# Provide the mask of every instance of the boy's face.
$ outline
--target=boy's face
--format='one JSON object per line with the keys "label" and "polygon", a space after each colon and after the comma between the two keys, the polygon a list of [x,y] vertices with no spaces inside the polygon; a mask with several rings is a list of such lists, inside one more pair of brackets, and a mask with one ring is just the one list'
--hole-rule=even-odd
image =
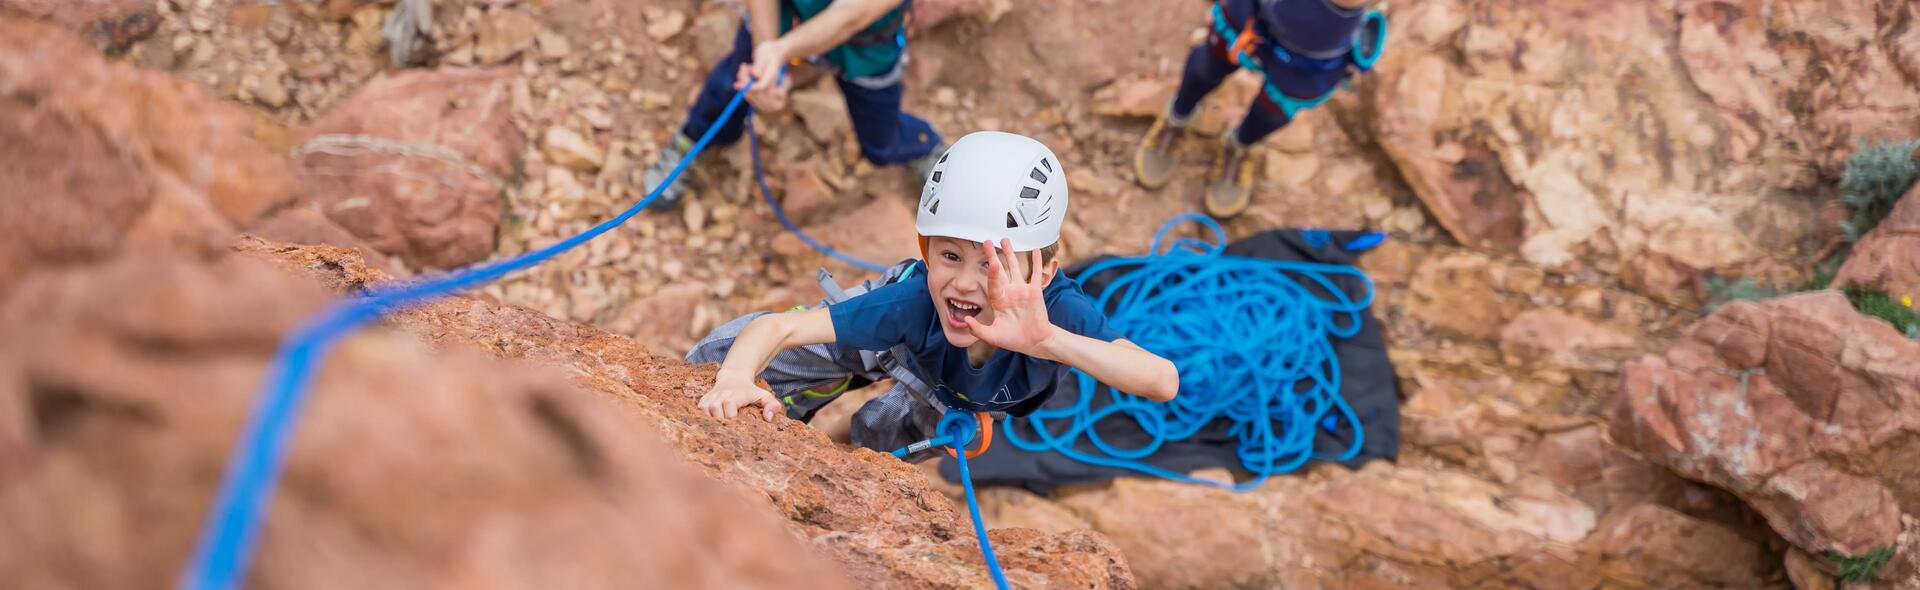
{"label": "boy's face", "polygon": [[[961,348],[969,347],[978,341],[962,319],[972,315],[983,323],[991,324],[994,320],[994,311],[988,303],[988,285],[989,275],[987,257],[980,243],[944,237],[933,237],[928,240],[927,281],[933,303],[940,316],[942,331],[951,345]],[[1017,268],[1009,269],[1009,277],[1026,277],[1029,256],[1014,256]]]}

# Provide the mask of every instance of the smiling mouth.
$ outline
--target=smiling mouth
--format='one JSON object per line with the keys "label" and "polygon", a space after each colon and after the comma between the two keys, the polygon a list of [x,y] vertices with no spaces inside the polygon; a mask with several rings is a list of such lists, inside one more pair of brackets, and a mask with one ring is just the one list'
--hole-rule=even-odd
{"label": "smiling mouth", "polygon": [[967,302],[949,299],[947,303],[949,321],[954,327],[966,328],[965,318],[978,316],[982,310],[981,306]]}

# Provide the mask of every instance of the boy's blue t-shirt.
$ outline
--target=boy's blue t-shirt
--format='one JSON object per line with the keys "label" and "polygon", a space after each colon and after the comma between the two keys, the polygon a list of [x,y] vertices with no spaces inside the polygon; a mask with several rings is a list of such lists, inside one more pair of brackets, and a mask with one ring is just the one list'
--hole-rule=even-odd
{"label": "boy's blue t-shirt", "polygon": [[[966,350],[949,344],[940,326],[942,319],[931,298],[924,273],[829,306],[838,345],[879,352],[904,343],[913,355],[918,374],[934,387],[934,395],[949,406],[969,411],[1004,411],[1020,416],[1037,409],[1053,392],[1061,372],[1069,369],[1059,363],[999,349],[980,367],[968,364]],[[1122,337],[1107,324],[1107,318],[1073,280],[1059,275],[1042,291],[1051,323],[1075,334],[1110,342]]]}

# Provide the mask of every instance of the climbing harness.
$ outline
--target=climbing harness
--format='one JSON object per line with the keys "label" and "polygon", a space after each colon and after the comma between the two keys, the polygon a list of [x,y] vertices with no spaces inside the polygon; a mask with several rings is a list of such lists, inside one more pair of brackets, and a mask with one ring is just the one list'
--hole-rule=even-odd
{"label": "climbing harness", "polygon": [[[909,58],[907,51],[907,30],[913,14],[913,0],[906,0],[878,20],[861,29],[840,44],[817,55],[791,59],[788,64],[798,66],[803,63],[814,63],[836,71],[847,82],[868,89],[882,89],[895,84],[904,79]],[[897,52],[893,65],[884,71],[867,73],[859,72],[842,49],[861,50],[891,44]],[[798,3],[790,0],[780,2],[783,18],[793,19],[785,21],[789,27],[801,20],[804,13]],[[740,12],[744,22],[748,15],[743,8]]]}
{"label": "climbing harness", "polygon": [[841,44],[858,47],[863,47],[883,44],[891,42],[904,51],[906,44],[905,35],[910,14],[913,9],[914,0],[904,0],[899,6],[882,17],[883,18],[857,32]]}
{"label": "climbing harness", "polygon": [[[257,538],[260,520],[284,462],[287,443],[302,409],[315,368],[340,339],[387,312],[481,285],[553,258],[626,222],[654,201],[710,142],[720,126],[712,126],[654,190],[627,210],[573,237],[539,250],[434,277],[369,289],[365,296],[344,301],[323,312],[284,342],[269,370],[269,377],[233,455],[192,557],[179,584],[191,590],[232,588],[240,581]],[[731,98],[719,118],[723,120],[736,110],[753,82],[748,83]]]}
{"label": "climbing harness", "polygon": [[[944,447],[949,456],[959,457],[955,449],[964,448],[967,443],[956,444],[952,436],[940,435],[933,438],[917,442],[893,451],[894,456],[904,459],[913,454],[935,447]],[[973,414],[980,427],[981,443],[977,448],[965,452],[966,458],[974,458],[985,452],[992,444],[993,423],[988,412],[978,412]],[[948,408],[946,414],[957,412],[964,414],[962,410]]]}
{"label": "climbing harness", "polygon": [[[1252,54],[1262,42],[1255,28],[1256,19],[1249,15],[1243,30],[1235,32],[1224,8],[1225,0],[1214,2],[1211,8],[1213,30],[1227,43],[1229,57],[1240,66],[1261,75],[1263,91],[1269,99],[1281,108],[1284,115],[1290,119],[1299,112],[1322,105],[1337,91],[1338,87],[1329,89],[1318,97],[1307,99],[1296,98],[1278,89],[1271,81],[1266,70]],[[1329,59],[1316,59],[1295,55],[1277,43],[1268,45],[1282,64],[1304,71],[1331,72],[1350,65],[1362,72],[1370,72],[1382,53],[1387,36],[1387,22],[1383,13],[1373,9],[1364,15],[1361,30],[1356,34],[1350,51],[1344,57]]]}
{"label": "climbing harness", "polygon": [[[1080,276],[1089,278],[1109,269],[1126,271],[1107,285],[1097,299],[1101,308],[1111,310],[1109,323],[1136,344],[1173,361],[1181,375],[1180,395],[1168,403],[1154,403],[1106,387],[1108,404],[1095,410],[1090,404],[1103,390],[1090,376],[1076,370],[1079,397],[1071,407],[1040,409],[1024,418],[1034,437],[1024,436],[1008,416],[1001,438],[1029,452],[1056,452],[1084,463],[1127,469],[1168,479],[1240,491],[1253,489],[1271,475],[1294,471],[1311,459],[1344,461],[1358,454],[1365,439],[1361,422],[1341,395],[1341,369],[1330,339],[1351,337],[1360,331],[1373,296],[1372,282],[1353,266],[1237,257],[1224,254],[1225,232],[1211,219],[1191,212],[1172,219],[1156,233],[1148,256],[1107,259],[1088,266]],[[1241,466],[1258,478],[1237,486],[1194,478],[1141,462],[1167,442],[1185,440],[1219,418],[1231,421]],[[1153,438],[1137,448],[1119,448],[1101,439],[1094,427],[1104,419],[1128,417]],[[1215,235],[1212,243],[1182,237],[1166,243],[1168,232],[1184,221],[1200,222]],[[1332,434],[1350,433],[1351,442],[1344,450],[1328,455],[1314,445],[1322,430]],[[1367,286],[1359,296],[1348,293],[1333,280],[1345,275]],[[1378,243],[1377,232],[1349,241],[1345,246],[1361,250]],[[1093,453],[1082,450],[1081,439],[1093,445]]]}

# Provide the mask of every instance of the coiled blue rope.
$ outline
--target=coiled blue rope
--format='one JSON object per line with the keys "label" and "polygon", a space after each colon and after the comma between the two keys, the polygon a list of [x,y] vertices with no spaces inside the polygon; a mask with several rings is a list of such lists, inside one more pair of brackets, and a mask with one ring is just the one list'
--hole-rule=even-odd
{"label": "coiled blue rope", "polygon": [[[876,273],[884,273],[888,266],[864,260],[831,247],[813,238],[791,221],[780,204],[774,197],[765,178],[760,147],[751,117],[748,117],[745,124],[750,143],[754,175],[764,199],[771,208],[779,222],[791,233],[808,245],[829,256],[861,269]],[[783,67],[782,72],[783,78],[785,71]]]}
{"label": "coiled blue rope", "polygon": [[[1127,270],[1104,288],[1097,301],[1111,311],[1110,324],[1133,342],[1176,363],[1182,378],[1178,397],[1161,404],[1106,388],[1108,404],[1095,410],[1090,403],[1102,392],[1095,380],[1076,370],[1079,397],[1072,407],[1038,410],[1024,418],[1038,438],[1024,439],[1011,416],[1005,418],[1002,437],[1024,451],[1051,451],[1090,464],[1127,469],[1168,479],[1240,491],[1255,488],[1271,475],[1291,472],[1313,459],[1346,461],[1357,454],[1365,441],[1361,422],[1340,394],[1341,372],[1331,339],[1351,337],[1360,330],[1373,296],[1372,282],[1353,266],[1247,258],[1223,254],[1226,236],[1217,223],[1204,216],[1186,213],[1169,221],[1155,236],[1149,256],[1109,259],[1090,265],[1080,276],[1092,277],[1107,269]],[[1198,479],[1141,462],[1167,442],[1187,439],[1216,419],[1230,419],[1241,466],[1258,477],[1239,486]],[[1102,420],[1129,417],[1153,438],[1146,445],[1121,449],[1100,438],[1094,427]],[[1334,431],[1345,425],[1353,439],[1344,451],[1328,455],[1314,448],[1319,429]],[[1168,233],[1183,221],[1200,222],[1214,233],[1213,243],[1179,237],[1161,251]],[[1342,275],[1360,279],[1367,288],[1357,299],[1333,281]],[[1089,453],[1076,446],[1084,437],[1098,453]]]}
{"label": "coiled blue rope", "polygon": [[[410,282],[392,287],[371,289],[366,296],[338,303],[296,332],[281,348],[270,369],[270,377],[238,446],[229,460],[228,469],[193,556],[179,584],[186,589],[227,589],[237,585],[257,539],[260,517],[276,485],[293,425],[299,417],[315,365],[323,360],[340,338],[387,311],[472,288],[544,262],[624,223],[654,201],[704,149],[721,126],[713,125],[652,192],[627,210],[578,235],[545,248],[503,260],[486,263],[438,277]],[[751,82],[734,95],[718,119],[725,120],[739,107]]]}

